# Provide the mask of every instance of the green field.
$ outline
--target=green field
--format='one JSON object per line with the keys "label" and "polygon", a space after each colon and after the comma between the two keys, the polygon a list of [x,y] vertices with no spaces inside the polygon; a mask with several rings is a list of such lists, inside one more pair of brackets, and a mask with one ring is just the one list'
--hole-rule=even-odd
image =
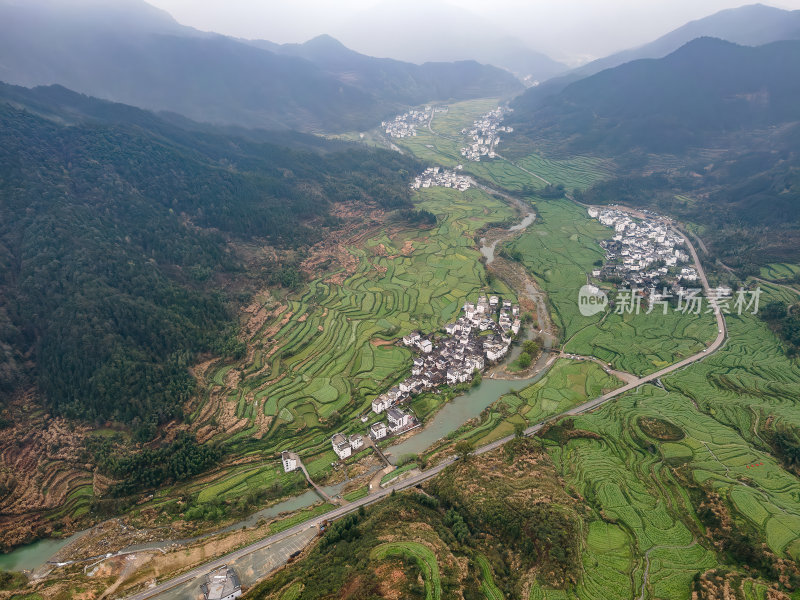
{"label": "green field", "polygon": [[[584,189],[594,183],[611,177],[613,170],[609,161],[593,157],[576,157],[564,159],[548,159],[534,153],[513,162],[500,157],[493,159],[484,156],[479,162],[467,161],[459,152],[471,140],[461,132],[464,128],[469,129],[475,119],[498,106],[498,99],[481,99],[450,104],[447,114],[436,113],[431,124],[432,133],[427,127],[419,127],[415,137],[393,140],[397,145],[406,149],[423,161],[451,167],[461,164],[466,172],[511,191],[530,189],[539,190],[545,187],[545,180],[555,185],[562,184],[569,190]],[[498,152],[502,155],[504,146],[502,134]]]}
{"label": "green field", "polygon": [[478,424],[473,426],[463,427],[459,433],[451,438],[452,442],[462,439],[467,439],[477,447],[514,433],[514,424],[520,424],[526,427],[533,425],[547,418],[561,413],[622,385],[620,381],[606,373],[594,362],[579,362],[562,359],[556,361],[548,373],[539,381],[512,394],[506,394],[484,411]]}
{"label": "green field", "polygon": [[[588,276],[604,256],[598,241],[610,237],[611,231],[589,217],[584,209],[567,200],[539,201],[536,206],[540,217],[535,225],[509,245],[510,250],[519,252],[523,263],[533,274],[550,299],[553,321],[563,334],[565,352],[594,356],[613,365],[617,369],[640,375],[655,371],[699,351],[717,335],[713,315],[689,315],[670,310],[665,316],[658,308],[648,315],[644,304],[639,314],[614,315],[610,310],[587,318],[579,313],[578,291],[588,280]],[[609,300],[616,299],[612,293]]]}
{"label": "green field", "polygon": [[505,597],[499,588],[495,585],[491,567],[488,561],[484,555],[478,554],[475,559],[481,573],[481,590],[484,594],[487,600],[501,600]]}
{"label": "green field", "polygon": [[392,542],[379,545],[373,549],[370,555],[371,559],[382,560],[387,558],[398,557],[411,561],[417,565],[424,581],[425,600],[441,600],[442,594],[441,581],[436,556],[427,546],[416,542]]}
{"label": "green field", "polygon": [[798,265],[787,263],[772,263],[761,267],[760,276],[765,279],[776,281],[790,281],[795,279],[800,273],[800,265]]}

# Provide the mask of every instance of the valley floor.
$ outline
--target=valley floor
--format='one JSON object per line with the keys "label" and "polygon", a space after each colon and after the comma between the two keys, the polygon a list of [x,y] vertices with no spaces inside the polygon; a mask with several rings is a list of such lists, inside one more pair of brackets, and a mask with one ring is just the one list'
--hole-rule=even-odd
{"label": "valley floor", "polygon": [[[555,161],[533,154],[516,164],[503,159],[462,165],[484,185],[464,192],[437,187],[418,191],[415,205],[436,215],[437,223],[427,229],[392,220],[387,214],[353,215],[347,233],[315,248],[305,265],[312,277],[299,291],[280,298],[265,290],[246,310],[242,330],[249,351],[241,362],[209,361],[195,369],[206,390],[192,406],[188,428],[204,441],[220,444],[230,458],[200,478],[153,493],[128,512],[125,522],[134,528],[177,527],[179,531],[210,530],[307,488],[301,474],[284,473],[277,459],[281,449],[300,453],[311,478],[347,502],[338,508],[312,500],[290,514],[186,544],[139,550],[140,564],[114,557],[84,572],[84,562],[45,573],[34,591],[47,598],[79,585],[90,598],[98,595],[172,598],[144,589],[179,574],[187,587],[214,564],[288,545],[272,563],[247,574],[250,586],[303,546],[302,556],[250,591],[250,598],[374,597],[575,599],[642,598],[790,598],[800,583],[800,484],[797,469],[775,454],[769,440],[775,431],[800,428],[800,367],[786,356],[775,334],[756,315],[579,314],[576,294],[604,253],[598,242],[611,234],[570,199],[541,197],[547,181],[581,189],[607,176],[612,165],[591,156]],[[386,485],[383,462],[367,447],[339,463],[329,442],[332,432],[361,433],[378,418],[369,412],[370,400],[408,374],[412,354],[394,342],[411,331],[435,332],[482,292],[517,300],[536,320],[531,327],[544,351],[533,368],[465,423],[453,423],[448,434],[408,460],[405,478]],[[497,103],[492,100],[459,103],[412,137],[393,142],[424,160],[451,167],[459,164],[460,129]],[[413,398],[409,408],[425,423],[465,390],[447,389]],[[766,297],[798,302],[788,288],[762,283]],[[522,217],[529,205],[537,217],[526,229],[509,234],[505,228]],[[482,262],[478,239],[498,242],[492,263]],[[313,528],[334,516],[341,517],[316,542]],[[483,376],[513,377],[506,364]],[[71,494],[91,492],[91,481],[73,485]],[[792,269],[774,265],[771,275]]]}

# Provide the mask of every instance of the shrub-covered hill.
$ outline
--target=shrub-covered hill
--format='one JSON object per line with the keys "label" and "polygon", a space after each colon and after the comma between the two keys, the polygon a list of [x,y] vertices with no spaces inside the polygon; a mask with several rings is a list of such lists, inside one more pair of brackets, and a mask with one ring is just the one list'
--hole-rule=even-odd
{"label": "shrub-covered hill", "polygon": [[521,596],[521,591],[533,577],[554,588],[562,588],[578,577],[580,539],[578,502],[565,493],[550,459],[536,442],[518,438],[499,450],[457,463],[419,490],[398,494],[372,507],[333,523],[307,557],[283,570],[252,590],[247,598],[449,598],[462,597],[467,600]]}
{"label": "shrub-covered hill", "polygon": [[[347,201],[402,208],[408,206],[407,177],[414,163],[394,153],[337,146],[318,152],[175,126],[137,109],[87,99],[62,89],[33,92],[4,86],[0,92],[0,388],[7,399],[15,389],[35,383],[52,412],[99,422],[110,420],[126,422],[147,436],[159,422],[180,416],[182,402],[192,393],[193,381],[187,369],[200,352],[230,353],[238,350],[226,332],[233,318],[229,303],[248,276],[236,251],[238,242],[255,242],[295,251],[318,239],[337,222],[328,211],[336,202]],[[292,282],[292,265],[278,262],[260,266],[260,276]]]}

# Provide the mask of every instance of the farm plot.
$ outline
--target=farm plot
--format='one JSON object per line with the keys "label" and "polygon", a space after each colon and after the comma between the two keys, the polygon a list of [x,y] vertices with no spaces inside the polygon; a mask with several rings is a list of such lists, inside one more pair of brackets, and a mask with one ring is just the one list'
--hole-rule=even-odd
{"label": "farm plot", "polygon": [[800,265],[798,265],[787,263],[771,263],[760,268],[760,276],[765,279],[777,281],[790,281],[796,278],[800,273]]}
{"label": "farm plot", "polygon": [[583,190],[598,182],[613,176],[613,169],[609,161],[600,158],[579,156],[566,159],[548,159],[536,154],[532,154],[515,161],[520,166],[542,177],[554,185],[562,185],[568,190],[579,189]]}
{"label": "farm plot", "polygon": [[[796,539],[800,539],[800,481],[777,463],[758,436],[758,421],[773,414],[775,421],[796,424],[799,417],[794,400],[798,397],[800,369],[782,355],[776,339],[754,316],[728,318],[730,339],[724,349],[706,360],[665,377],[666,390],[647,385],[594,413],[576,418],[574,428],[591,431],[601,439],[576,438],[550,449],[569,485],[574,485],[597,513],[620,524],[632,536],[625,553],[618,549],[609,553],[622,563],[623,555],[635,557],[632,578],[637,593],[645,583],[645,597],[689,598],[689,583],[696,573],[719,566],[704,540],[695,538],[697,522],[691,500],[672,469],[677,469],[697,484],[715,490],[734,509],[734,518],[749,521],[776,555],[794,559]],[[590,561],[578,598],[596,597],[587,586],[601,568],[600,560],[593,569]],[[652,423],[670,423],[669,441],[652,437]],[[645,553],[649,560],[649,578],[644,583]],[[754,593],[762,584],[753,584]],[[629,591],[619,597],[632,597]]]}
{"label": "farm plot", "polygon": [[442,596],[441,580],[437,560],[433,551],[423,544],[416,542],[392,542],[382,544],[374,548],[370,554],[371,559],[382,560],[388,558],[397,557],[414,562],[420,570],[423,577],[426,600],[440,600]]}
{"label": "farm plot", "polygon": [[[513,300],[515,295],[501,282],[488,283],[474,241],[475,232],[486,223],[505,220],[514,215],[506,205],[476,189],[462,193],[441,187],[421,191],[418,206],[438,215],[438,224],[430,230],[403,230],[378,234],[349,251],[360,260],[355,270],[338,283],[326,276],[311,281],[298,293],[285,300],[286,308],[260,329],[273,332],[267,339],[254,338],[251,343],[262,348],[263,367],[255,370],[246,360],[241,364],[223,366],[210,379],[214,382],[237,381],[237,387],[224,394],[234,398],[237,416],[252,424],[228,439],[234,443],[257,443],[260,450],[279,451],[290,440],[291,447],[313,461],[325,450],[334,427],[347,430],[361,424],[354,417],[369,407],[370,400],[407,374],[412,353],[393,343],[411,330],[434,332],[453,319],[466,299],[475,297],[482,291],[496,293]],[[231,369],[238,371],[239,378],[230,378]]]}
{"label": "farm plot", "polygon": [[481,589],[487,600],[503,600],[504,596],[501,590],[495,585],[492,570],[488,560],[484,555],[479,554],[474,558],[481,572]]}

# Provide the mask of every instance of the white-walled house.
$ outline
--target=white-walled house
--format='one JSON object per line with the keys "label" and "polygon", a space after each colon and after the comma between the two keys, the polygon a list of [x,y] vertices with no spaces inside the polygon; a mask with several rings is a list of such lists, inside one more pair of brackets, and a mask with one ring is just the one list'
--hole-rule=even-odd
{"label": "white-walled house", "polygon": [[336,433],[331,439],[333,449],[339,458],[343,460],[351,456],[352,450],[351,445],[342,433]]}
{"label": "white-walled house", "polygon": [[352,450],[357,450],[362,447],[363,447],[364,443],[362,436],[359,434],[354,434],[348,437],[348,441],[350,445]]}
{"label": "white-walled house", "polygon": [[384,422],[378,422],[373,424],[370,428],[369,435],[372,439],[376,441],[386,437],[387,433],[387,428]]}
{"label": "white-walled house", "polygon": [[383,394],[373,399],[372,404],[372,409],[376,414],[380,414],[392,405],[392,401],[388,397],[386,394]]}
{"label": "white-walled house", "polygon": [[298,467],[297,461],[291,453],[287,451],[282,451],[281,456],[282,464],[285,472],[290,472],[296,470]]}
{"label": "white-walled house", "polygon": [[411,423],[411,416],[398,408],[394,407],[388,409],[387,413],[390,429],[393,431],[401,428]]}

